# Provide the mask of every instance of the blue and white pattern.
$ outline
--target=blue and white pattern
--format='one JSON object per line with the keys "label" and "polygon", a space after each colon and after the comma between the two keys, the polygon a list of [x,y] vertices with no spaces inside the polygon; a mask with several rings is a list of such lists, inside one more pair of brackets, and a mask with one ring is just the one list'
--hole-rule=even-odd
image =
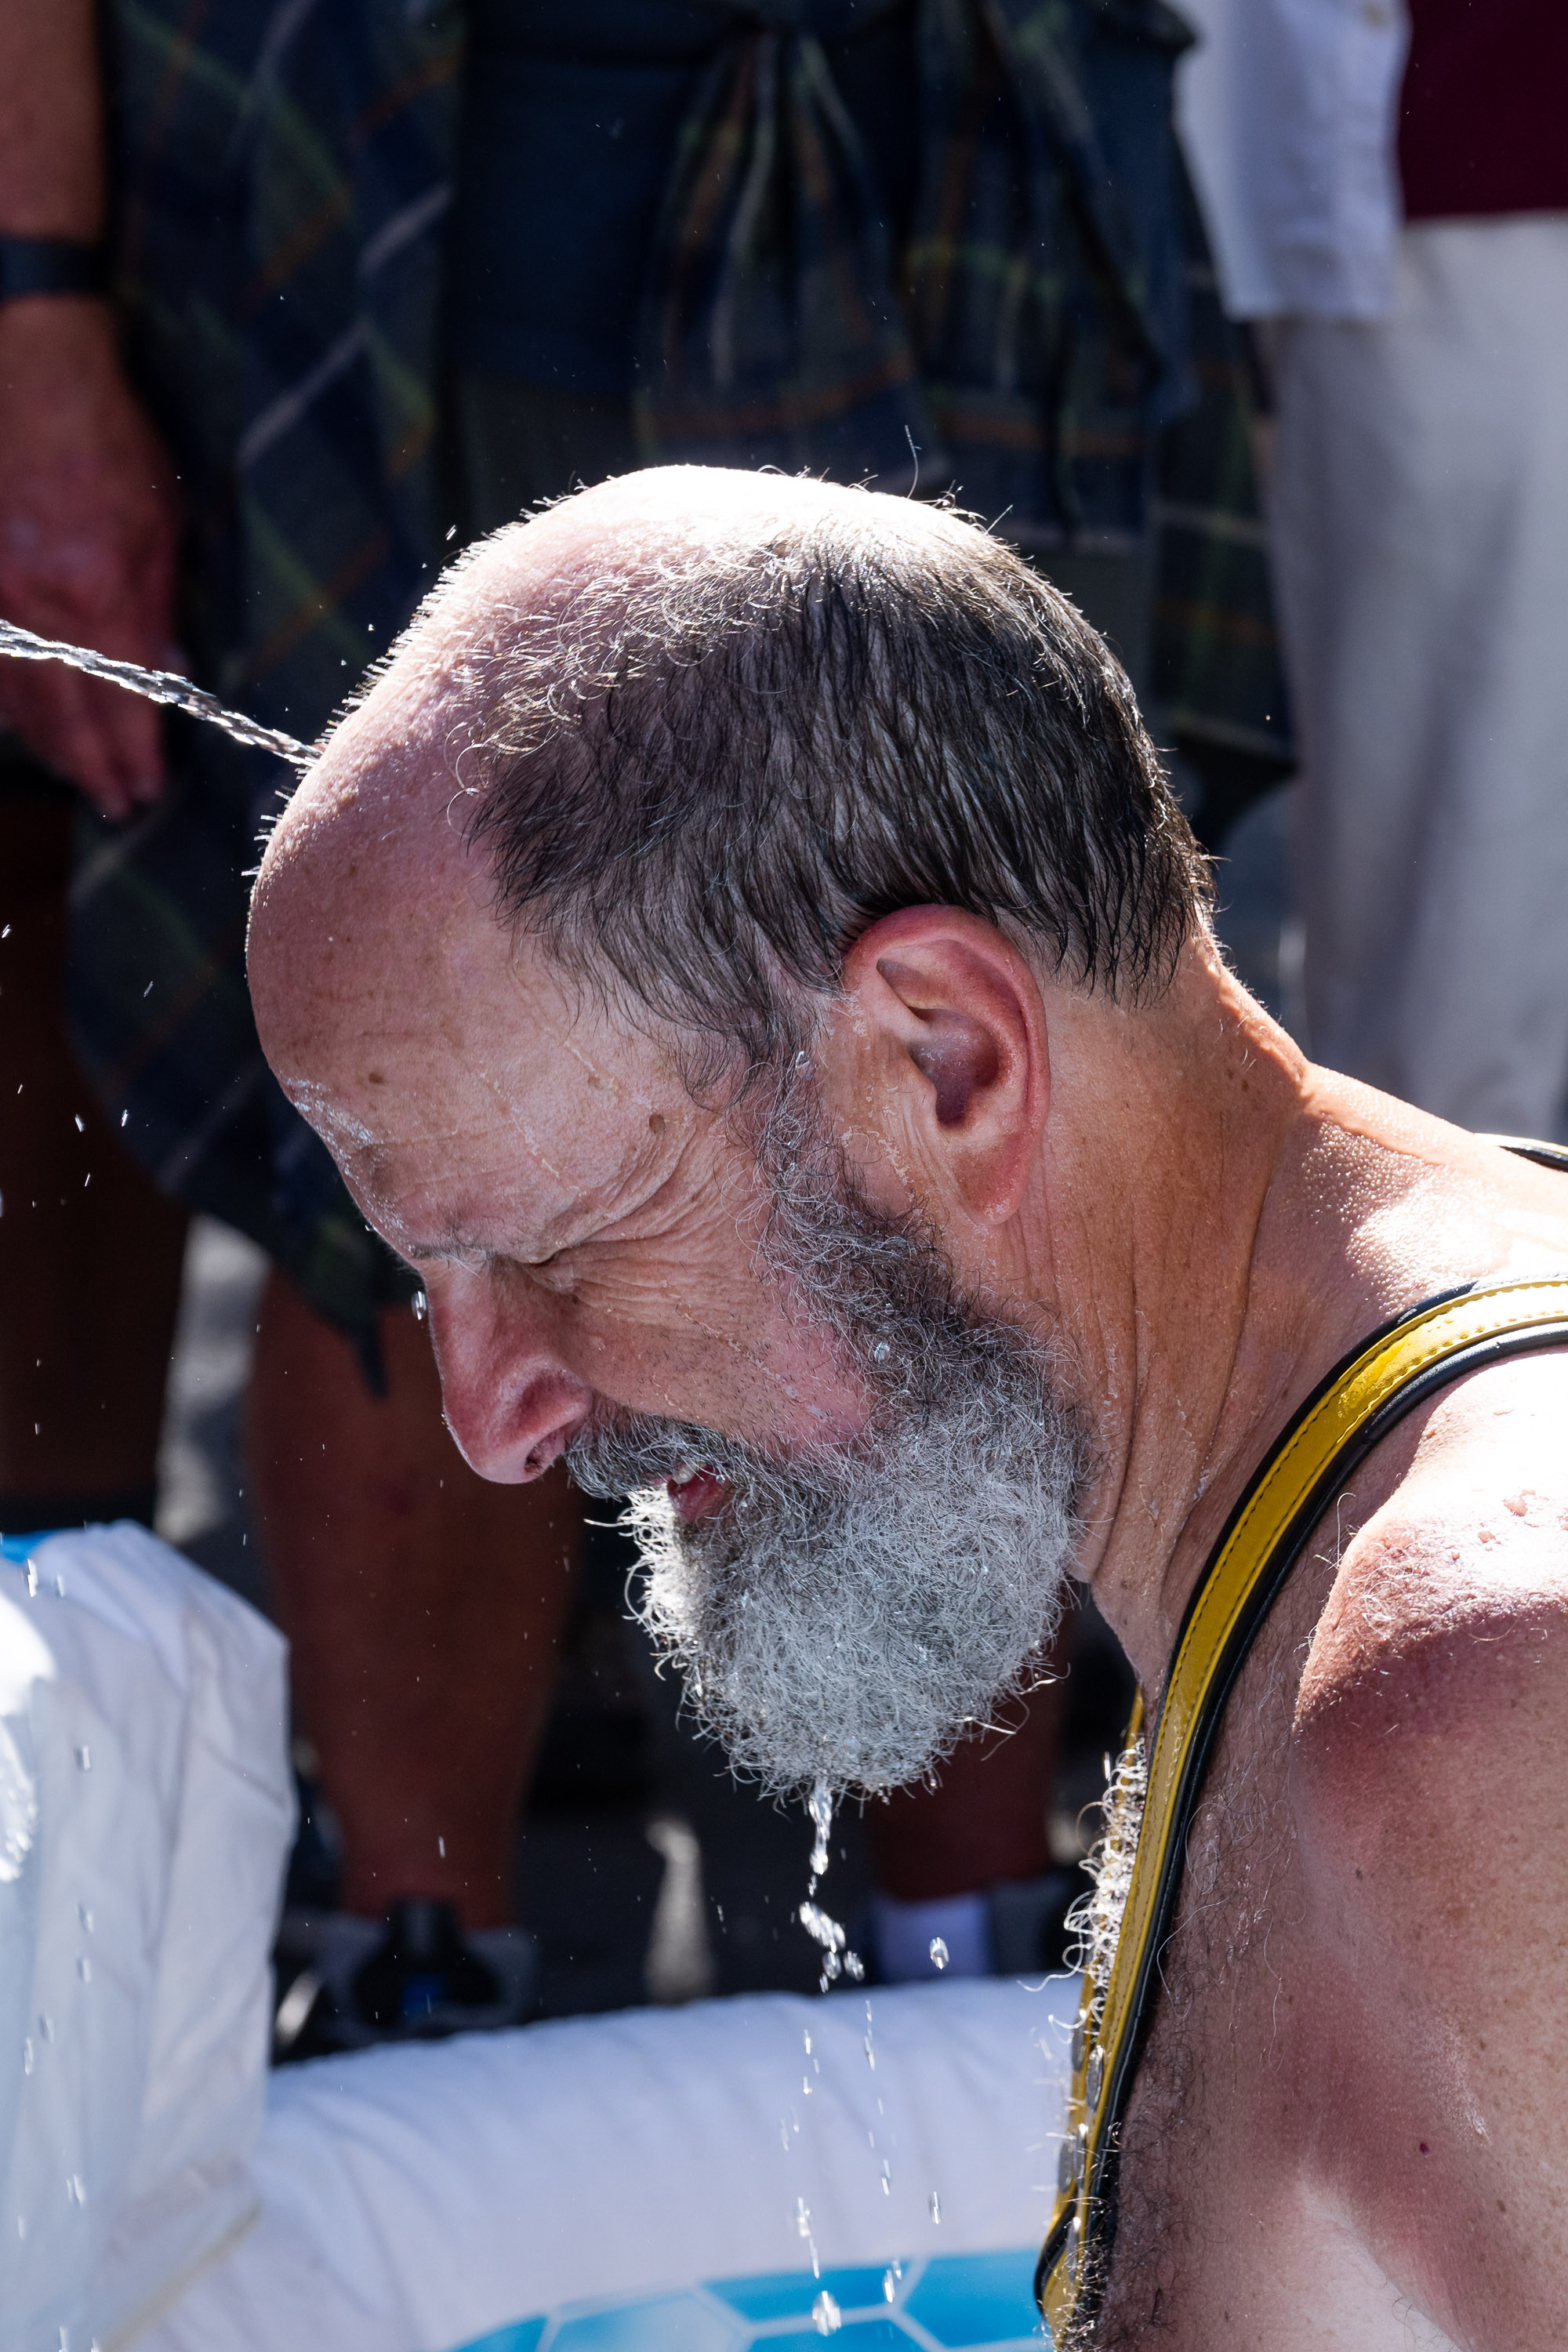
{"label": "blue and white pattern", "polygon": [[933,2258],[888,2266],[773,2273],[711,2283],[657,2296],[571,2305],[511,2324],[458,2348],[458,2352],[817,2352],[829,2336],[847,2352],[1037,2352],[1048,2340],[1032,2298],[1037,2250],[1031,2247]]}

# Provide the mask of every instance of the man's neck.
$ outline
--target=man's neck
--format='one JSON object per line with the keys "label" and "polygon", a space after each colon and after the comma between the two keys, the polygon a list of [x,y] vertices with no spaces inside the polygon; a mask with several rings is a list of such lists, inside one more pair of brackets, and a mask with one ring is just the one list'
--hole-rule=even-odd
{"label": "man's neck", "polygon": [[1235,1501],[1287,1418],[1350,1346],[1408,1300],[1403,1262],[1363,1246],[1366,1223],[1423,1174],[1418,1160],[1402,1175],[1400,1136],[1354,1116],[1354,1106],[1379,1100],[1311,1068],[1287,1037],[1205,950],[1194,950],[1163,1006],[1114,1026],[1089,1017],[1053,1056],[1060,1133],[1074,1139],[1047,1175],[1055,1297],[1099,1449],[1081,1560],[1098,1604],[1124,1644],[1147,1694],[1158,1693],[1186,1603]]}

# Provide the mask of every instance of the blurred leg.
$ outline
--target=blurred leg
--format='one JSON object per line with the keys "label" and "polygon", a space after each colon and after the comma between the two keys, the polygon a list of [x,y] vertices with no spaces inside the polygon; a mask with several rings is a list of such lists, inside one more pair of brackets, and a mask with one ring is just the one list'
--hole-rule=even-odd
{"label": "blurred leg", "polygon": [[1274,506],[1276,569],[1304,769],[1298,854],[1306,936],[1308,1041],[1315,1057],[1465,1126],[1552,1136],[1561,1114],[1568,1069],[1568,670],[1562,658],[1563,614],[1568,600],[1568,220],[1547,217],[1415,225],[1399,242],[1394,316],[1379,323],[1293,320],[1281,338]]}
{"label": "blurred leg", "polygon": [[[942,1765],[936,1787],[903,1790],[868,1809],[867,1820],[875,1881],[869,1921],[870,1955],[885,1981],[918,1980],[948,1971],[956,1977],[1033,1972],[1063,1964],[1063,1915],[1079,1885],[1071,1873],[1052,1870],[1048,1816],[1065,1713],[1064,1693],[1058,1680],[1033,1694],[1025,1709],[1008,1708],[1011,1734],[986,1733],[967,1741]],[[1051,1672],[1060,1675],[1069,1638],[1065,1628],[1047,1660]]]}
{"label": "blurred leg", "polygon": [[162,1197],[107,1127],[72,1056],[61,1012],[71,814],[68,803],[42,796],[0,796],[0,1526],[23,1527],[128,1512],[151,1517],[165,1379],[178,1297],[185,1222],[184,1212]]}
{"label": "blurred leg", "polygon": [[380,1325],[389,1392],[378,1401],[366,1389],[353,1349],[275,1272],[264,1295],[247,1415],[254,1507],[278,1615],[291,1643],[298,1717],[319,1753],[323,1788],[344,1832],[343,1908],[374,1916],[405,1895],[451,1899],[468,1928],[509,1920],[514,1820],[549,1705],[554,1659],[581,1545],[581,1506],[559,1471],[524,1488],[487,1485],[462,1462],[441,1421],[439,1384],[426,1333],[408,1309],[385,1310]]}
{"label": "blurred leg", "polygon": [[[1052,1780],[1064,1713],[1064,1685],[1058,1680],[1031,1696],[1022,1725],[1008,1737],[984,1736],[967,1741],[942,1766],[937,1787],[902,1790],[868,1809],[867,1817],[879,1888],[900,1902],[925,1902],[973,1891],[999,1882],[1033,1879],[1051,1868],[1048,1822]],[[1060,1673],[1066,1640],[1059,1636],[1049,1666]]]}

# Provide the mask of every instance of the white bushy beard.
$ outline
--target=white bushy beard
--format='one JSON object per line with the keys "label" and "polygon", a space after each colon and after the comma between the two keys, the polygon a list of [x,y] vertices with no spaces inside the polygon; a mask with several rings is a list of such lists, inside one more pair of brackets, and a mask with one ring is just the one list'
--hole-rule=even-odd
{"label": "white bushy beard", "polygon": [[[1032,1663],[1057,1626],[1079,1528],[1074,1507],[1087,1460],[1079,1425],[1047,1348],[964,1302],[940,1252],[921,1231],[871,1213],[812,1108],[808,1079],[791,1077],[765,1125],[757,1155],[773,1205],[758,1256],[785,1285],[793,1311],[830,1335],[872,1401],[870,1425],[859,1435],[781,1454],[690,1423],[605,1410],[568,1450],[571,1473],[590,1494],[632,1496],[629,1521],[642,1553],[641,1617],[684,1676],[692,1708],[722,1742],[735,1768],[778,1790],[883,1790],[920,1779],[994,1708],[1037,1680]],[[733,1490],[712,1516],[683,1523],[663,1482],[707,1466]]]}

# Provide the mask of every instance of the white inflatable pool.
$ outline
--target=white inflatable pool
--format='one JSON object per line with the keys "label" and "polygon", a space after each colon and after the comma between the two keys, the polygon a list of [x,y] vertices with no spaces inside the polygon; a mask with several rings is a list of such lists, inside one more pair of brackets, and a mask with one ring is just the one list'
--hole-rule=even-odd
{"label": "white inflatable pool", "polygon": [[1075,1981],[946,1983],[811,2000],[773,1996],[580,2020],[318,2062],[265,2079],[266,1956],[289,1825],[280,1645],[268,1626],[141,1530],[119,1528],[8,1546],[0,1580],[0,2030],[18,2057],[0,2085],[0,2352],[802,2352],[832,2335],[858,2352],[1012,2347],[1041,2340],[1029,2288],[1056,2171]]}

